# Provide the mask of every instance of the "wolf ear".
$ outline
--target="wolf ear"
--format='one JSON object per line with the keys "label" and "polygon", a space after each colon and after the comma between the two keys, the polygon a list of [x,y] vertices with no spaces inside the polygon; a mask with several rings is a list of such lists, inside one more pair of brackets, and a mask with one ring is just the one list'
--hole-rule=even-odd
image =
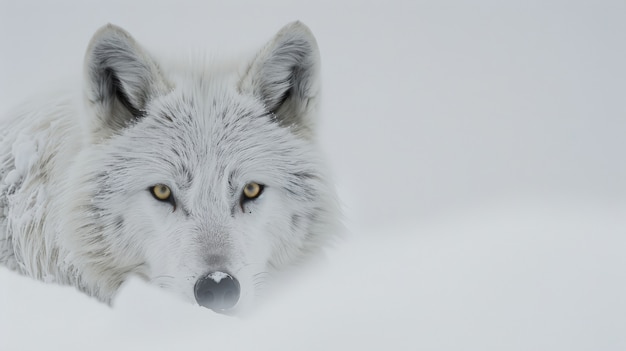
{"label": "wolf ear", "polygon": [[248,67],[239,84],[239,88],[242,93],[252,94],[261,100],[269,111],[274,113],[279,123],[284,126],[292,128],[297,132],[310,138],[313,130],[312,119],[316,109],[319,96],[319,70],[320,62],[319,53],[316,41],[309,28],[300,22],[294,22],[283,27],[267,45],[257,54]]}
{"label": "wolf ear", "polygon": [[109,24],[97,30],[90,43],[85,58],[85,93],[88,103],[95,114],[92,126],[94,133],[107,135],[114,131],[124,128],[131,121],[142,116],[147,102],[160,91],[164,90],[165,83],[156,64],[128,33],[119,27]]}

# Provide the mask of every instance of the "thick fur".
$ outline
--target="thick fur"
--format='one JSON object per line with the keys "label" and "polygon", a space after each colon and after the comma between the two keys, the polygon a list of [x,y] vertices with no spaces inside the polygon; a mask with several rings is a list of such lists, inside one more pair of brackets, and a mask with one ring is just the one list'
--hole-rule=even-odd
{"label": "thick fur", "polygon": [[[3,118],[0,136],[0,263],[37,279],[73,285],[107,303],[129,275],[137,275],[194,301],[193,286],[198,277],[215,270],[231,272],[240,281],[242,294],[238,308],[250,302],[257,293],[259,283],[272,274],[298,263],[327,243],[337,230],[337,204],[316,146],[314,125],[319,93],[319,55],[315,39],[307,27],[297,21],[284,27],[256,56],[231,70],[202,63],[167,67],[158,62],[125,31],[111,24],[101,28],[93,37],[85,56],[83,93],[81,99],[66,97],[28,103],[28,107]],[[157,183],[170,186],[176,204],[157,201],[148,190]],[[241,201],[242,188],[251,181],[265,185],[262,195],[253,201]]]}

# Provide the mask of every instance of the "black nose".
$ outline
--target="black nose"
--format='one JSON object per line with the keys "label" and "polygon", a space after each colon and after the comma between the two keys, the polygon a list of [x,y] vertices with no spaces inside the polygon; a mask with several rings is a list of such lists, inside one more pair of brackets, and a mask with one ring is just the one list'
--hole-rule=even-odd
{"label": "black nose", "polygon": [[219,312],[233,307],[238,302],[240,294],[240,287],[239,283],[235,278],[228,274],[223,272],[212,272],[201,278],[195,283],[194,290],[195,298],[198,304]]}

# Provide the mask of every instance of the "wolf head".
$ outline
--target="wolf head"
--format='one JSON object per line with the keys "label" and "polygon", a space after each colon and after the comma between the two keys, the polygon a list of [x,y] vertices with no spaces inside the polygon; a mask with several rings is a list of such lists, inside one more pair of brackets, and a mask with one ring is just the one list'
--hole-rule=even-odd
{"label": "wolf head", "polygon": [[315,38],[304,24],[296,22],[286,26],[249,62],[238,71],[213,69],[203,64],[168,69],[156,61],[126,31],[112,25],[105,26],[94,35],[87,51],[85,63],[85,129],[88,136],[68,180],[61,232],[61,243],[70,253],[66,261],[80,273],[84,289],[108,302],[128,275],[135,274],[200,304],[221,311],[245,305],[257,295],[259,286],[274,272],[297,263],[324,244],[334,231],[336,208],[333,190],[328,181],[315,144],[314,119],[319,97],[319,54]]}

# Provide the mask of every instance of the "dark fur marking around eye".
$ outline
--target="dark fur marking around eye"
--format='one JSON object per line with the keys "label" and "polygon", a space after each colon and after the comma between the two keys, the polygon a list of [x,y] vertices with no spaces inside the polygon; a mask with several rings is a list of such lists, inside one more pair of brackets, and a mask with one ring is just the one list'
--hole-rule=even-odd
{"label": "dark fur marking around eye", "polygon": [[[251,202],[252,202],[259,198],[263,193],[265,189],[265,185],[257,183],[253,183],[253,184],[257,184],[259,188],[258,192],[254,197],[250,197],[246,196],[245,192],[241,190],[240,200],[239,202],[241,210],[245,212],[245,204]],[[248,211],[249,214],[252,211]],[[246,185],[247,187],[250,183]]]}
{"label": "dark fur marking around eye", "polygon": [[229,192],[231,197],[234,197],[235,195],[236,190],[234,186],[233,185],[233,181],[235,176],[235,172],[233,170],[231,173],[230,171],[228,178]]}
{"label": "dark fur marking around eye", "polygon": [[170,195],[166,198],[162,199],[157,196],[155,192],[155,187],[157,186],[153,186],[148,188],[148,190],[156,201],[168,203],[173,207],[173,212],[177,210],[177,205],[173,194],[170,189]]}

